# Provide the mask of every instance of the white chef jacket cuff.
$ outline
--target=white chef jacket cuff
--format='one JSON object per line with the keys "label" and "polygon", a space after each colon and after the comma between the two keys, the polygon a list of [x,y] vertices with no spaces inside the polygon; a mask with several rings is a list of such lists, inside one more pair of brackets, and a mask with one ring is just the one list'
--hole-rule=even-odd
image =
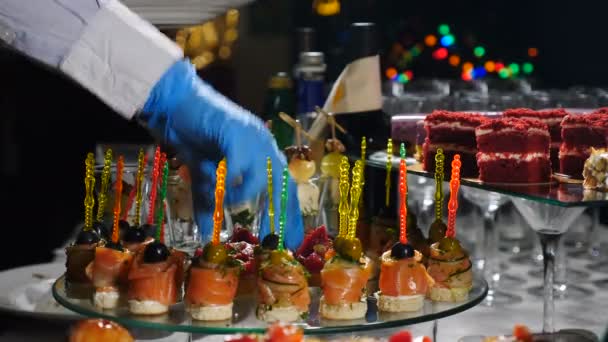
{"label": "white chef jacket cuff", "polygon": [[144,105],[154,86],[169,67],[183,57],[182,50],[153,26],[136,15],[118,1],[111,0],[104,3],[85,28],[81,36],[72,47],[60,65],[60,69],[95,95],[126,119],[131,119]]}

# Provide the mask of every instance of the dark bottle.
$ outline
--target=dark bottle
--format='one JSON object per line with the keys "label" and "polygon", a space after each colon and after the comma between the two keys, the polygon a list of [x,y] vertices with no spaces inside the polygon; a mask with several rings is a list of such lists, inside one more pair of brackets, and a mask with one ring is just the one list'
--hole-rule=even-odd
{"label": "dark bottle", "polygon": [[294,129],[285,122],[278,116],[281,111],[291,116],[295,116],[296,108],[293,90],[293,81],[286,72],[280,72],[270,78],[264,111],[265,119],[271,121],[271,131],[274,136],[278,146],[281,150],[293,144],[294,136]]}
{"label": "dark bottle", "polygon": [[326,66],[324,62],[324,54],[321,52],[301,52],[299,61],[295,69],[295,76],[297,80],[297,116],[306,131],[309,129],[315,117],[315,106],[323,107],[325,99],[325,74]]}

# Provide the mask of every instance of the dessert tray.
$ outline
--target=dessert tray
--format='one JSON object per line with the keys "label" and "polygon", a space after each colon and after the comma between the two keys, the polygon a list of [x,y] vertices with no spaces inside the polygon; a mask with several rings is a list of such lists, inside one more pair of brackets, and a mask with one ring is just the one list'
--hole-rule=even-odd
{"label": "dessert tray", "polygon": [[[158,329],[168,331],[208,334],[264,333],[269,323],[257,319],[255,314],[257,303],[255,296],[237,296],[234,302],[233,316],[231,320],[218,322],[205,322],[192,320],[182,303],[178,303],[170,307],[169,313],[155,316],[137,316],[130,313],[126,305],[121,306],[113,310],[105,310],[94,307],[91,299],[81,299],[69,296],[66,290],[65,276],[61,276],[53,285],[53,295],[57,302],[69,309],[85,316],[110,319],[120,324],[132,327]],[[436,302],[426,299],[423,308],[416,312],[394,313],[378,312],[376,304],[376,298],[372,296],[367,296],[368,310],[364,319],[344,321],[322,319],[319,314],[320,288],[310,286],[311,300],[310,310],[307,318],[294,323],[302,328],[307,335],[362,331],[402,326],[431,321],[460,313],[477,305],[484,299],[488,291],[488,285],[480,274],[475,274],[472,288],[466,301],[453,303]],[[368,288],[373,288],[370,281]]]}
{"label": "dessert tray", "polygon": [[[559,174],[554,174],[551,182],[545,183],[485,183],[476,178],[461,178],[461,185],[511,196],[563,207],[578,207],[583,206],[587,207],[602,206],[608,204],[608,193],[600,191],[590,190],[584,189],[581,181],[574,180]],[[424,171],[421,163],[408,161],[407,173],[428,178],[434,178],[434,174],[430,172]],[[386,169],[386,152],[379,151],[374,154],[374,159],[370,158],[366,161],[366,165],[375,168]],[[392,157],[393,164],[399,161],[399,156]],[[393,173],[398,173],[398,169],[393,168]]]}

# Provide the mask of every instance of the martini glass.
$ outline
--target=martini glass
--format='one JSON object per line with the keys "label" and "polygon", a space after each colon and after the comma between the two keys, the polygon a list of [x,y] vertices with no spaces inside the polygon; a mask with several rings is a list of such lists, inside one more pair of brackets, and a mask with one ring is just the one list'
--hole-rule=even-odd
{"label": "martini glass", "polygon": [[502,273],[497,254],[498,250],[498,233],[495,228],[496,224],[496,214],[499,208],[508,202],[510,198],[500,194],[470,187],[461,187],[463,196],[472,203],[478,206],[483,211],[483,228],[477,230],[478,234],[476,248],[482,248],[477,255],[482,257],[477,261],[477,268],[482,269],[489,286],[489,290],[484,303],[488,306],[514,304],[523,301],[520,296],[502,291],[498,288],[506,282],[512,282],[518,284],[524,283],[524,279],[506,275]]}
{"label": "martini glass", "polygon": [[560,244],[560,239],[571,225],[584,211],[585,207],[566,207],[554,206],[539,202],[518,198],[513,198],[513,203],[527,221],[531,227],[538,235],[540,240],[543,253],[544,275],[544,288],[543,297],[544,301],[543,312],[543,333],[552,334],[556,339],[560,337],[560,332],[555,332],[554,325],[554,319],[555,313],[554,300],[556,292],[554,284],[554,274],[557,251]]}

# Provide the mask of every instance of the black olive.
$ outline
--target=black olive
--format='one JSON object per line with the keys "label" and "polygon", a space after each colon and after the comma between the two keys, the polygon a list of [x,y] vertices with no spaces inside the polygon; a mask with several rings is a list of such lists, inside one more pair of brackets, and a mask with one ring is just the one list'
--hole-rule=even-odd
{"label": "black olive", "polygon": [[95,230],[81,230],[76,239],[76,244],[82,245],[86,245],[93,244],[99,242],[100,238],[98,234]]}
{"label": "black olive", "polygon": [[269,234],[263,239],[262,244],[262,248],[270,250],[274,250],[278,248],[279,239],[278,235],[274,234]]}
{"label": "black olive", "polygon": [[127,221],[123,220],[119,220],[119,228],[121,232],[125,232],[131,227],[129,223]]}
{"label": "black olive", "polygon": [[395,258],[396,259],[402,259],[407,258],[414,257],[415,253],[415,251],[413,247],[409,244],[403,244],[400,242],[396,242],[391,249],[391,257]]}
{"label": "black olive", "polygon": [[149,237],[155,238],[156,236],[157,230],[157,226],[155,225],[146,223],[140,226],[140,229],[144,229],[142,230],[144,231],[146,236]]}
{"label": "black olive", "polygon": [[112,232],[111,226],[110,228],[102,222],[94,222],[93,225],[93,230],[97,233],[99,237],[108,240],[111,238]]}
{"label": "black olive", "polygon": [[105,245],[104,247],[113,249],[119,251],[124,251],[124,247],[119,243],[115,243],[110,241],[108,241]]}
{"label": "black olive", "polygon": [[170,253],[168,248],[162,243],[156,241],[149,244],[145,247],[143,258],[144,263],[153,263],[162,262],[168,259]]}
{"label": "black olive", "polygon": [[140,228],[136,227],[132,227],[125,231],[125,233],[123,239],[124,242],[133,243],[137,243],[144,242],[146,238],[146,235],[144,230]]}

